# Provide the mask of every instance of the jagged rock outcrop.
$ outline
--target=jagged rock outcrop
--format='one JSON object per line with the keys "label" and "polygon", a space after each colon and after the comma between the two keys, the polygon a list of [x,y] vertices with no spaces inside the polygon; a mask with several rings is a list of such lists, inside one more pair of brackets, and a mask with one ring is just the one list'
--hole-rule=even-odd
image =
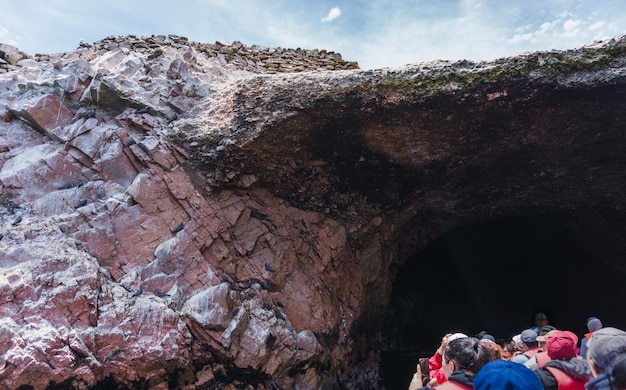
{"label": "jagged rock outcrop", "polygon": [[334,53],[253,48],[238,43],[205,45],[174,36],[109,38],[69,53],[31,56],[3,45],[0,81],[0,203],[4,206],[0,213],[0,382],[4,388],[61,386],[77,388],[100,385],[128,387],[141,384],[154,388],[242,388],[261,384],[274,388],[369,388],[380,386],[378,371],[382,324],[391,284],[400,265],[437,236],[456,226],[529,210],[569,213],[572,227],[586,225],[590,247],[617,238],[612,245],[602,247],[604,258],[623,271],[625,221],[624,172],[626,77],[626,41],[623,37],[573,51],[532,53],[488,63],[440,62],[364,72]]}

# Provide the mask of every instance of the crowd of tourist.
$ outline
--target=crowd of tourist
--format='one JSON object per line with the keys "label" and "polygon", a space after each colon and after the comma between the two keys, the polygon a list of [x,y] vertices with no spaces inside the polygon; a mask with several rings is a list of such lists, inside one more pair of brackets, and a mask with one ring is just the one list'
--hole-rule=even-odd
{"label": "crowd of tourist", "polygon": [[490,390],[626,390],[626,331],[613,327],[604,327],[600,319],[591,316],[587,321],[588,332],[580,340],[576,334],[564,329],[557,329],[549,324],[546,314],[536,313],[535,326],[525,330],[507,340],[497,340],[485,331],[473,337],[460,332],[444,334],[441,344],[432,357],[419,361],[408,390],[428,389],[447,390],[469,389]]}

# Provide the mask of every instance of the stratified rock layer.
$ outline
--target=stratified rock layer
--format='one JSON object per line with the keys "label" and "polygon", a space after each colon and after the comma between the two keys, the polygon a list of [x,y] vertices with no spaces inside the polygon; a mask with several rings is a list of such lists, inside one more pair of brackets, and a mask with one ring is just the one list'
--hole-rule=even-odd
{"label": "stratified rock layer", "polygon": [[276,388],[374,388],[380,386],[377,367],[382,340],[381,331],[392,282],[399,265],[447,229],[500,216],[549,211],[571,214],[572,227],[588,226],[588,245],[604,249],[603,257],[622,272],[625,243],[621,238],[607,246],[602,243],[626,234],[624,186],[626,103],[626,40],[620,38],[574,51],[534,53],[488,63],[440,62],[365,72],[333,53],[248,47],[238,43],[203,45],[175,36],[110,38],[67,54],[30,56],[4,45],[0,79],[0,201],[4,207],[0,212],[0,383],[4,388],[62,386],[81,389],[96,384],[158,388],[208,388],[264,384]]}

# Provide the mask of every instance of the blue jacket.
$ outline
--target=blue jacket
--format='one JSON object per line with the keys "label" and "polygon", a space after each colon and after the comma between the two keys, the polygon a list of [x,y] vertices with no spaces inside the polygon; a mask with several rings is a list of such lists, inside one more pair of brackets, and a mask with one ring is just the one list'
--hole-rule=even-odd
{"label": "blue jacket", "polygon": [[584,387],[588,390],[611,390],[611,387],[608,374],[603,374],[594,378],[588,382]]}
{"label": "blue jacket", "polygon": [[583,337],[581,341],[580,354],[581,357],[585,359],[587,358],[587,349],[588,351],[587,345],[587,341],[588,341],[586,337]]}

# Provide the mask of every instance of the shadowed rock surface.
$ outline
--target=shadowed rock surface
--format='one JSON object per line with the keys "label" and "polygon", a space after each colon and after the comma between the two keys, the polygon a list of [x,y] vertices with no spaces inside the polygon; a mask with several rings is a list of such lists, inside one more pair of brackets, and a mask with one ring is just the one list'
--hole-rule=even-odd
{"label": "shadowed rock surface", "polygon": [[[428,348],[427,341],[410,333],[416,328],[435,341],[451,328],[497,326],[494,318],[512,316],[494,302],[460,316],[457,306],[438,305],[441,312],[427,312],[446,286],[432,281],[456,271],[474,280],[450,278],[451,302],[469,296],[477,303],[502,291],[477,288],[514,273],[558,280],[551,294],[504,295],[528,312],[542,307],[571,328],[593,313],[623,324],[626,318],[612,310],[624,302],[625,211],[626,41],[623,37],[575,50],[531,53],[490,62],[437,62],[365,71],[335,53],[251,47],[238,43],[205,45],[174,36],[132,37],[109,38],[69,53],[30,56],[6,45],[0,46],[0,204],[0,383],[4,388],[51,387],[244,388],[262,383],[271,388],[382,388],[381,351]],[[558,308],[575,288],[583,294],[586,274],[592,288],[574,307]]]}

